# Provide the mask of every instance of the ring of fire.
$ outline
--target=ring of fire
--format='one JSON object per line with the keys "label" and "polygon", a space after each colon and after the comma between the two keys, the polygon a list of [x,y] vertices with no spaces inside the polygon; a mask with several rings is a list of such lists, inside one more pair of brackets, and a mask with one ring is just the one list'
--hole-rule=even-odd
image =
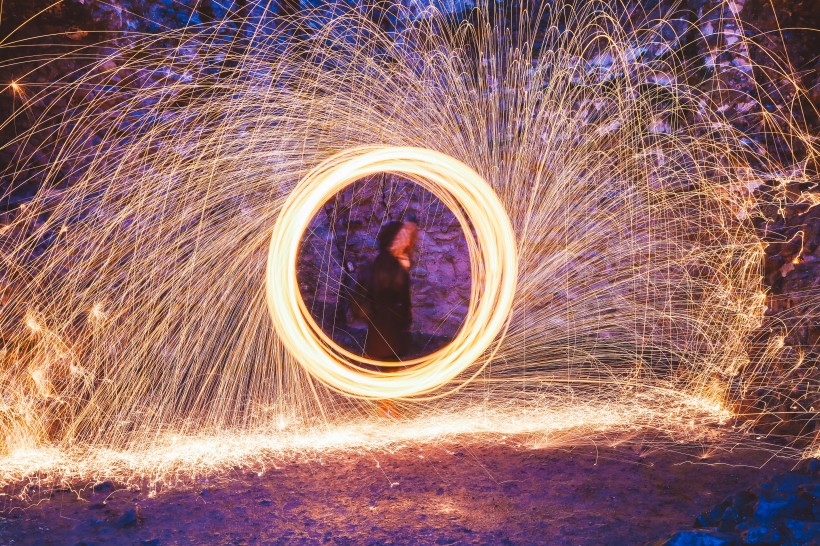
{"label": "ring of fire", "polygon": [[[489,184],[470,167],[448,155],[422,148],[373,146],[351,149],[337,154],[310,171],[296,186],[286,200],[274,226],[269,249],[266,276],[267,305],[276,333],[288,352],[315,378],[334,390],[360,398],[432,398],[448,394],[467,384],[492,358],[506,331],[517,282],[517,256],[515,236],[505,208]],[[358,179],[384,172],[399,174],[431,192],[453,211],[463,230],[469,252],[472,283],[468,310],[461,329],[450,344],[429,355],[396,363],[375,361],[347,351],[332,340],[313,319],[303,300],[297,281],[297,257],[301,239],[310,221],[326,201]],[[461,381],[450,383],[472,366],[474,370]],[[377,371],[373,366],[397,368],[389,372]]]}

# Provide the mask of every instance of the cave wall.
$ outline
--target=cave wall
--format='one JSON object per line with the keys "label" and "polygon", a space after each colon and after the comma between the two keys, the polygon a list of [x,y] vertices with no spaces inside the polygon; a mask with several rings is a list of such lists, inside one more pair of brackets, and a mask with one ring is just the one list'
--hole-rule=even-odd
{"label": "cave wall", "polygon": [[[820,94],[816,32],[820,13],[812,0],[728,0],[685,0],[681,2],[644,0],[627,4],[638,13],[658,13],[675,4],[681,21],[698,21],[698,27],[686,34],[670,24],[667,45],[677,48],[707,71],[718,65],[737,68],[726,70],[722,88],[709,91],[735,126],[748,134],[749,146],[761,147],[784,163],[817,174],[817,159],[801,143],[786,142],[767,132],[762,120],[767,113],[748,108],[750,93],[756,93],[751,82],[778,66],[789,66],[797,82],[772,80],[764,87],[762,96],[755,97],[770,114],[788,109],[809,134],[818,134],[817,104]],[[67,0],[53,6],[51,0],[5,0],[0,15],[0,119],[9,120],[0,127],[0,143],[22,133],[37,116],[36,106],[25,116],[12,117],[40,87],[86,66],[82,56],[69,56],[56,63],[43,64],[37,55],[52,55],[74,47],[110,41],[99,47],[110,50],[131,33],[153,33],[223,18],[280,24],[279,16],[293,14],[305,7],[316,10],[307,20],[307,27],[317,27],[333,10],[358,9],[355,2],[331,4],[317,0],[282,0],[265,4],[248,0]],[[756,224],[767,243],[764,270],[770,290],[767,301],[770,318],[762,328],[763,336],[789,330],[785,343],[801,354],[803,374],[816,369],[820,328],[812,317],[817,312],[800,307],[808,295],[820,287],[820,208],[797,202],[770,206]],[[461,308],[469,284],[461,251],[453,251],[457,230],[445,211],[439,216],[432,215],[422,227],[421,251],[415,272],[419,327],[434,328],[444,307]],[[315,219],[315,249],[304,264],[319,273],[326,264],[345,262],[334,239],[342,228],[321,215]],[[379,203],[362,202],[349,215],[348,251],[358,267],[372,256],[375,231],[356,228],[370,210],[379,210]],[[12,186],[7,172],[0,173],[0,223],[8,225],[16,209],[38,190],[35,176],[24,186]],[[21,153],[37,164],[47,165],[52,151],[49,142],[33,139]],[[711,55],[720,46],[733,43],[741,34],[752,40],[751,50]],[[473,3],[461,0],[444,0],[439,4],[454,17],[464,16]],[[0,145],[0,166],[7,166],[21,149]],[[816,183],[795,183],[789,190],[793,196],[817,190]],[[447,279],[455,288],[449,291],[421,286],[437,286],[438,279]],[[333,289],[317,292],[318,301],[331,302]],[[424,2],[408,0],[406,4],[420,15]],[[726,17],[739,12],[742,22],[740,27]],[[454,318],[443,327],[447,334],[458,326]],[[794,84],[808,91],[802,99],[794,93]],[[232,23],[238,37],[245,31],[241,23]],[[388,24],[401,24],[387,13]],[[763,196],[771,189],[764,186],[758,190]],[[323,239],[324,250],[319,251],[318,239]]]}
{"label": "cave wall", "polygon": [[[450,338],[455,336],[467,312],[471,286],[470,263],[466,241],[461,227],[454,214],[436,197],[412,182],[390,175],[375,177],[357,182],[328,203],[311,222],[302,243],[298,265],[298,280],[306,304],[319,324],[329,332],[338,327],[361,325],[349,311],[350,290],[378,253],[376,239],[380,226],[388,222],[416,218],[420,230],[410,272],[413,330],[428,335]],[[345,272],[350,275],[349,282],[344,285]]]}

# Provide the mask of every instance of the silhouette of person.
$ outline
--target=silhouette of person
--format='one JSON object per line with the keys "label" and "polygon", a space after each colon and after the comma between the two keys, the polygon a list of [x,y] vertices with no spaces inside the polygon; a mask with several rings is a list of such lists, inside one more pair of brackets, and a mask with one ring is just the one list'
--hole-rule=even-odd
{"label": "silhouette of person", "polygon": [[377,238],[379,253],[370,267],[368,278],[368,296],[370,308],[366,321],[368,328],[364,355],[374,360],[397,361],[407,354],[410,347],[410,327],[412,320],[409,271],[411,264],[410,258],[413,252],[419,231],[414,221],[401,222],[392,221],[381,227]]}

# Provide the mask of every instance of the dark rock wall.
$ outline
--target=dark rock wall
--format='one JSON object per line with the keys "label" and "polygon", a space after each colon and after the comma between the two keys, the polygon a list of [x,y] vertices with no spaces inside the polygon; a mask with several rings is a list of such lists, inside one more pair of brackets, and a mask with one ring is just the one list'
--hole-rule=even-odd
{"label": "dark rock wall", "polygon": [[377,254],[376,238],[380,225],[388,221],[418,217],[419,237],[412,262],[411,277],[413,312],[413,329],[427,334],[451,338],[456,334],[466,314],[470,293],[470,264],[466,241],[456,217],[439,199],[413,183],[396,177],[386,176],[359,182],[332,201],[313,219],[302,245],[299,267],[300,286],[307,305],[326,330],[345,325],[353,317],[347,312],[348,294],[343,286],[342,268],[349,272],[354,283]]}
{"label": "dark rock wall", "polygon": [[[820,11],[813,0],[687,0],[680,2],[646,0],[627,5],[635,13],[658,14],[677,3],[678,22],[671,18],[665,44],[647,55],[662,55],[662,47],[679,48],[693,65],[690,84],[697,84],[698,76],[720,65],[726,67],[721,87],[710,91],[716,103],[737,128],[748,134],[748,145],[778,158],[786,168],[816,176],[818,160],[810,142],[786,138],[771,129],[781,117],[795,124],[804,135],[818,135],[817,101],[820,94],[817,48]],[[51,0],[4,0],[0,18],[0,121],[0,141],[4,144],[23,132],[37,117],[37,107],[22,116],[12,115],[45,84],[87,66],[90,56],[81,52],[52,63],[42,63],[43,57],[104,41],[102,49],[113,47],[129,33],[153,33],[228,17],[235,21],[221,30],[239,40],[247,39],[250,24],[282,25],[281,15],[293,14],[305,7],[316,10],[303,23],[302,38],[335,10],[357,9],[356,3],[329,4],[315,0],[280,0],[275,2],[196,0],[68,0],[53,6]],[[767,301],[768,317],[755,342],[758,348],[774,341],[789,347],[777,371],[787,392],[773,391],[757,395],[766,410],[803,413],[816,421],[815,398],[801,393],[808,378],[817,377],[820,331],[810,297],[820,289],[820,213],[814,204],[820,202],[815,182],[795,182],[785,188],[764,184],[753,196],[770,202],[755,223],[767,242],[765,272],[770,289]],[[443,209],[424,218],[419,260],[414,276],[419,281],[415,303],[419,307],[418,324],[421,329],[438,329],[450,336],[458,326],[469,286],[465,253],[451,214]],[[367,261],[373,252],[374,225],[391,217],[385,207],[364,200],[351,208],[316,217],[313,239],[306,242],[305,268],[319,276],[347,261],[347,251],[357,266]],[[36,168],[26,184],[13,187],[7,174],[0,180],[0,223],[7,222],[17,208],[37,191]],[[13,147],[0,145],[0,166],[10,165],[15,153],[34,160],[33,165],[47,166],[53,149],[47,136]],[[325,291],[314,291],[317,303],[334,305],[333,283],[325,283]],[[444,4],[450,14],[466,14],[471,2],[447,0]],[[338,242],[342,218],[351,228],[342,247]],[[380,210],[381,218],[362,227],[368,210]],[[388,11],[379,13],[387,27],[401,23]],[[302,280],[306,292],[320,283],[306,275]],[[728,16],[740,12],[742,24],[738,25]],[[450,318],[441,319],[449,309],[457,310]],[[658,75],[658,86],[671,84]],[[689,30],[684,22],[698,22]],[[752,40],[746,43],[737,38],[742,35]],[[766,82],[760,89],[752,82]],[[764,109],[753,108],[758,100]],[[659,127],[670,120],[658,120]]]}

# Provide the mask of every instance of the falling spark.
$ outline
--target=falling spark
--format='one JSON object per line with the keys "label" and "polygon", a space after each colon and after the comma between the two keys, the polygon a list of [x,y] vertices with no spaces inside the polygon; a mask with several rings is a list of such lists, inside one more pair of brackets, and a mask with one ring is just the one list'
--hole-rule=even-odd
{"label": "falling spark", "polygon": [[[595,1],[583,6],[557,5],[517,18],[511,33],[497,27],[487,9],[475,10],[473,23],[455,23],[431,10],[404,31],[386,32],[359,11],[329,17],[310,40],[291,39],[287,25],[242,37],[228,32],[254,23],[208,24],[130,40],[89,69],[38,91],[37,108],[47,108],[31,130],[0,146],[10,150],[39,135],[50,135],[57,149],[47,168],[32,168],[26,156],[9,164],[10,188],[35,181],[40,189],[0,234],[0,268],[14,295],[2,309],[0,331],[16,339],[0,365],[0,483],[47,475],[55,480],[104,475],[177,475],[263,460],[266,453],[358,449],[473,435],[523,434],[533,446],[648,428],[693,442],[719,439],[710,426],[728,422],[750,390],[777,385],[771,365],[784,350],[781,337],[752,361],[750,340],[764,319],[763,244],[751,219],[765,216],[748,194],[728,189],[751,179],[772,181],[781,196],[789,182],[808,178],[749,146],[702,86],[688,85],[690,66],[667,40],[664,17],[625,27],[615,5]],[[334,345],[312,320],[295,285],[296,247],[316,209],[358,176],[382,170],[401,173],[438,196],[460,220],[470,251],[473,280],[468,324],[449,346],[392,374],[364,372],[367,361]],[[787,108],[770,114],[757,105],[773,133],[781,132],[816,154],[815,142],[789,119]],[[374,419],[371,398],[394,397],[408,417],[395,423]],[[328,174],[361,158],[371,159],[323,186]],[[716,63],[708,76],[716,89],[731,67]],[[45,98],[75,97],[69,108]],[[381,155],[400,154],[380,166]],[[738,32],[734,51],[746,38]]]}

